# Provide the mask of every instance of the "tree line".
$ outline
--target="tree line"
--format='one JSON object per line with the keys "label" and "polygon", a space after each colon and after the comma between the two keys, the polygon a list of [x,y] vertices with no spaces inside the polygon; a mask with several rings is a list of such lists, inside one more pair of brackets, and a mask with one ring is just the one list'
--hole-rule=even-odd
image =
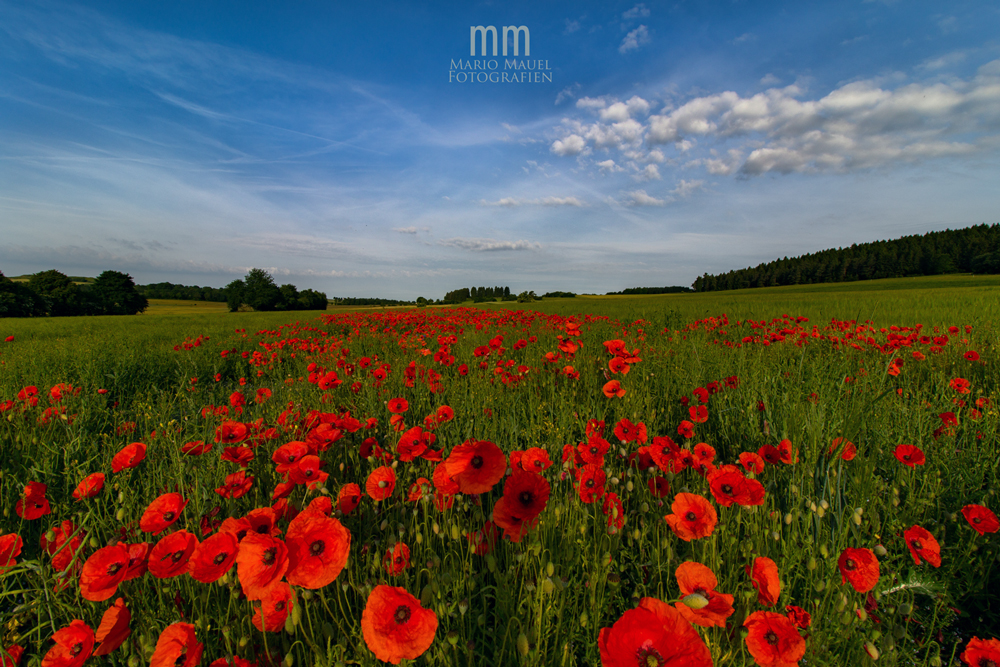
{"label": "tree line", "polygon": [[26,282],[10,280],[0,272],[0,317],[80,316],[85,315],[129,315],[143,312],[149,306],[146,297],[139,293],[131,276],[117,271],[104,271],[95,279],[74,279],[56,270],[47,270],[31,275]]}
{"label": "tree line", "polygon": [[289,284],[278,286],[271,275],[263,269],[252,268],[243,279],[232,280],[225,288],[226,302],[231,312],[246,310],[263,311],[320,310],[327,310],[328,300],[325,293],[307,289],[300,291],[293,285]]}
{"label": "tree line", "polygon": [[498,286],[490,287],[480,287],[463,288],[446,293],[443,300],[446,303],[461,303],[465,301],[472,300],[478,302],[500,299],[503,300],[515,300],[516,297],[511,296],[510,288],[506,286],[502,288]]}
{"label": "tree line", "polygon": [[649,295],[656,294],[679,293],[693,292],[695,290],[689,287],[681,286],[667,286],[665,287],[643,287],[627,288],[619,292],[607,292],[606,295]]}
{"label": "tree line", "polygon": [[1000,274],[1000,223],[989,225],[983,224],[961,229],[906,236],[897,239],[852,245],[848,248],[829,249],[792,258],[787,257],[752,267],[715,275],[706,273],[695,280],[693,287],[695,291],[702,292],[785,285],[808,284],[955,273]]}

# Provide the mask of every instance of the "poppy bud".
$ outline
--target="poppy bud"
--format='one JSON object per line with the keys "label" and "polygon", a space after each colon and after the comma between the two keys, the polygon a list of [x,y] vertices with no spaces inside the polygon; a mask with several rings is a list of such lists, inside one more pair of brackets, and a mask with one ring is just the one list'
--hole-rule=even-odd
{"label": "poppy bud", "polygon": [[702,609],[709,604],[709,600],[704,596],[697,593],[693,593],[688,595],[681,600],[685,605],[694,610]]}
{"label": "poppy bud", "polygon": [[290,613],[285,619],[284,625],[284,629],[287,634],[291,635],[295,633],[295,626],[294,619]]}
{"label": "poppy bud", "polygon": [[789,526],[792,522],[793,518],[791,513],[786,513],[784,517],[784,523]]}
{"label": "poppy bud", "polygon": [[912,605],[907,603],[899,604],[898,610],[901,615],[905,616],[909,616],[912,610]]}
{"label": "poppy bud", "polygon": [[423,536],[422,533],[417,533],[415,536],[415,540],[417,544],[422,544],[423,540]]}
{"label": "poppy bud", "polygon": [[421,592],[420,597],[420,602],[423,607],[429,607],[432,600],[433,590],[430,584],[425,585]]}
{"label": "poppy bud", "polygon": [[885,557],[888,553],[886,549],[883,545],[876,545],[873,550],[877,557]]}
{"label": "poppy bud", "polygon": [[285,667],[293,667],[294,663],[294,656],[292,653],[288,653],[285,657],[283,662],[284,662]]}
{"label": "poppy bud", "polygon": [[869,656],[873,661],[877,661],[880,655],[878,650],[873,643],[870,641],[865,643],[864,649]]}
{"label": "poppy bud", "polygon": [[528,640],[526,635],[523,632],[518,635],[516,642],[518,653],[523,657],[526,657],[529,652],[529,645]]}
{"label": "poppy bud", "polygon": [[101,548],[100,547],[100,543],[96,536],[92,536],[90,540],[90,546],[95,549]]}
{"label": "poppy bud", "polygon": [[853,523],[857,526],[860,526],[862,522],[862,518],[860,514],[856,513],[852,515],[852,519]]}
{"label": "poppy bud", "polygon": [[461,534],[460,530],[457,524],[452,524],[451,529],[451,535],[454,540],[460,540]]}
{"label": "poppy bud", "polygon": [[816,558],[812,555],[807,562],[807,569],[811,571],[816,571],[818,564]]}
{"label": "poppy bud", "polygon": [[580,615],[580,617],[579,622],[581,627],[586,627],[589,619],[588,614],[585,612]]}
{"label": "poppy bud", "polygon": [[553,582],[550,578],[546,578],[542,583],[542,588],[543,592],[547,595],[552,594],[555,588],[555,586]]}
{"label": "poppy bud", "polygon": [[120,522],[124,520],[125,514],[124,508],[121,508],[117,510],[116,515],[116,520]]}
{"label": "poppy bud", "polygon": [[554,564],[550,561],[549,561],[546,566],[546,572],[549,577],[553,576],[554,572]]}
{"label": "poppy bud", "polygon": [[436,536],[440,531],[440,527],[439,525],[436,521],[432,523],[432,530]]}
{"label": "poppy bud", "polygon": [[45,533],[44,538],[46,542],[54,542],[56,538],[54,530],[50,529]]}

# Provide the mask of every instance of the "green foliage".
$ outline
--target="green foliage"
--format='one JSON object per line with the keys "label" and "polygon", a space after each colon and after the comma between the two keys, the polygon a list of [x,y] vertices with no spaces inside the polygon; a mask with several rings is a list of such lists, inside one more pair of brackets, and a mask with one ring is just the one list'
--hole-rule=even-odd
{"label": "green foliage", "polygon": [[852,245],[848,248],[830,249],[793,258],[786,258],[719,275],[703,274],[692,284],[695,290],[701,292],[788,285],[840,282],[910,276],[933,275],[960,272],[992,273],[992,270],[977,270],[974,266],[995,266],[994,260],[979,260],[984,254],[988,256],[1000,252],[1000,223],[984,224],[962,229],[907,236],[894,240]]}
{"label": "green foliage", "polygon": [[143,312],[148,306],[148,300],[138,292],[132,278],[129,274],[109,270],[101,273],[89,288],[90,299],[94,305],[97,314],[114,315],[131,315]]}
{"label": "green foliage", "polygon": [[79,315],[85,311],[80,291],[69,277],[54,269],[33,274],[28,281],[28,287],[41,297],[45,314],[52,316],[60,316]]}
{"label": "green foliage", "polygon": [[0,271],[0,317],[31,317],[45,314],[45,304],[41,297],[23,283],[13,281],[6,277]]}

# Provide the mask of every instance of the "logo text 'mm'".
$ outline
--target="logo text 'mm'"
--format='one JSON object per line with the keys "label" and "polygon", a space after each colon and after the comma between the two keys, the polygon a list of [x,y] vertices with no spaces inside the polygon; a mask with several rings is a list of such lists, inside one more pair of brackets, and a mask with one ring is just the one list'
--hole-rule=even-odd
{"label": "logo text 'mm'", "polygon": [[[513,49],[513,56],[519,56],[520,36],[523,31],[524,38],[524,56],[530,56],[530,33],[528,27],[523,26],[503,26],[501,34],[502,42],[502,56],[508,56],[508,35],[512,35]],[[487,34],[492,35],[492,56],[498,56],[497,44],[499,40],[497,29],[493,26],[480,26],[470,26],[470,56],[476,57],[476,37],[478,33],[481,38],[481,56],[487,56]]]}

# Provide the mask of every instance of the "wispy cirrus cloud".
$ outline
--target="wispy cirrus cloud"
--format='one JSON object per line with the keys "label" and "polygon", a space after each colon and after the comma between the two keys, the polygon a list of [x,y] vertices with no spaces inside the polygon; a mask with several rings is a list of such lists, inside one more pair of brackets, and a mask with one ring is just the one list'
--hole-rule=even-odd
{"label": "wispy cirrus cloud", "polygon": [[457,237],[440,241],[439,245],[457,248],[473,252],[523,251],[538,250],[542,247],[540,243],[523,240],[513,241],[503,241],[487,238],[464,238]]}

